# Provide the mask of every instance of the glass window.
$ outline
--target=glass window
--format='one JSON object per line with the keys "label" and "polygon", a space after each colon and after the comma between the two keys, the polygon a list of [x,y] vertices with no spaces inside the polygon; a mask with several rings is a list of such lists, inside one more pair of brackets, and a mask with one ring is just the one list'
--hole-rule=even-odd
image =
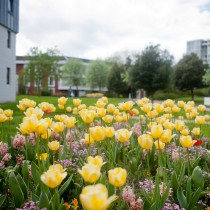
{"label": "glass window", "polygon": [[7,40],[7,47],[10,48],[11,48],[11,32],[9,31],[6,32],[8,33]]}
{"label": "glass window", "polygon": [[8,84],[9,86],[10,82],[10,68],[7,68],[6,79],[6,84]]}
{"label": "glass window", "polygon": [[8,0],[8,11],[12,13],[13,11],[13,5],[14,1],[12,0]]}

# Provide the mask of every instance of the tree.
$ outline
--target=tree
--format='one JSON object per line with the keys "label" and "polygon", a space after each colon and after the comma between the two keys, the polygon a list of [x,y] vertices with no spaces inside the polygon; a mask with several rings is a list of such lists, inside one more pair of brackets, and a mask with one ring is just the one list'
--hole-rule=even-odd
{"label": "tree", "polygon": [[208,69],[205,71],[205,75],[204,73],[202,80],[204,85],[207,85],[209,89],[209,95],[210,93],[210,69]]}
{"label": "tree", "polygon": [[58,63],[59,59],[58,54],[58,50],[54,49],[49,49],[45,52],[43,52],[37,47],[33,47],[35,48],[31,48],[30,52],[26,55],[29,61],[28,65],[25,67],[24,72],[25,77],[33,84],[35,83],[39,94],[40,96],[41,90],[48,90],[48,81],[49,77],[52,77],[56,81],[59,77],[60,72],[59,71],[59,65]]}
{"label": "tree", "polygon": [[87,79],[87,81],[92,88],[94,88],[98,87],[100,92],[102,88],[107,86],[107,82],[108,66],[105,61],[98,59],[96,60],[91,62],[88,68]]}
{"label": "tree", "polygon": [[83,63],[80,59],[72,58],[73,59],[69,59],[65,65],[63,66],[62,73],[62,78],[64,82],[65,85],[71,86],[75,86],[76,88],[75,94],[73,94],[77,97],[79,95],[78,90],[78,86],[83,85],[85,80],[85,67]]}
{"label": "tree", "polygon": [[118,96],[128,94],[128,86],[126,82],[126,81],[123,80],[123,75],[124,75],[126,70],[124,65],[123,64],[116,61],[112,63],[111,66],[108,76],[108,82],[107,84],[109,92],[110,92]]}
{"label": "tree", "polygon": [[183,58],[179,61],[175,67],[174,77],[175,85],[175,86],[181,90],[190,90],[191,92],[191,97],[193,101],[194,97],[194,88],[202,87],[202,78],[205,72],[205,66],[202,61],[195,53],[191,53],[193,54],[183,56]]}
{"label": "tree", "polygon": [[129,73],[130,81],[134,88],[146,89],[147,95],[152,97],[152,100],[154,94],[158,89],[162,89],[166,88],[169,82],[170,75],[171,71],[171,67],[173,62],[173,56],[171,56],[167,50],[161,50],[158,45],[149,45],[149,46],[145,48],[141,55],[137,55],[135,63],[133,67]]}

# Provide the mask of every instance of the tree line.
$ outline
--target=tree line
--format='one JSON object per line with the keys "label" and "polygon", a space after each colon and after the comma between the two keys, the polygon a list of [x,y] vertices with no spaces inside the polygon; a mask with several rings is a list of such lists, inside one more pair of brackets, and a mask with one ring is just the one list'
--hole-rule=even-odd
{"label": "tree line", "polygon": [[144,89],[149,97],[153,98],[154,95],[157,90],[162,90],[170,87],[171,88],[182,90],[190,90],[192,99],[194,98],[194,92],[195,88],[199,88],[204,86],[210,86],[210,69],[208,65],[203,63],[203,61],[195,54],[184,55],[175,65],[174,63],[174,59],[167,49],[160,49],[160,45],[156,45],[150,44],[140,53],[128,55],[124,58],[117,56],[102,60],[103,59],[97,59],[92,61],[87,65],[84,64],[81,59],[71,58],[63,65],[59,64],[59,51],[55,49],[48,49],[45,53],[36,47],[31,49],[27,56],[29,62],[19,79],[19,83],[30,82],[36,83],[36,86],[39,92],[45,90],[45,91],[49,89],[47,78],[60,79],[63,81],[66,86],[72,86],[77,87],[73,94],[78,97],[79,86],[88,86],[92,88],[98,88],[100,92],[104,87],[108,89],[108,95],[117,97],[122,96],[128,96],[129,92],[133,98],[134,97],[138,89]]}

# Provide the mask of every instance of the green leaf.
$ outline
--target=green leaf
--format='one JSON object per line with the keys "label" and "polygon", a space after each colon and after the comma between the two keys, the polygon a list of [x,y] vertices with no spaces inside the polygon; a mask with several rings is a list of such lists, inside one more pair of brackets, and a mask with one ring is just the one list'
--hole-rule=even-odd
{"label": "green leaf", "polygon": [[9,185],[11,192],[12,195],[14,199],[15,204],[16,205],[14,206],[19,208],[24,202],[24,195],[21,189],[17,179],[14,173],[12,173],[14,172],[10,173],[9,178]]}
{"label": "green leaf", "polygon": [[191,187],[191,178],[188,178],[186,188],[186,193],[187,201],[189,202],[191,199],[192,194]]}
{"label": "green leaf", "polygon": [[26,184],[28,184],[29,176],[28,163],[29,162],[25,161],[24,160],[22,170],[23,178]]}
{"label": "green leaf", "polygon": [[40,176],[40,174],[39,167],[33,162],[32,161],[31,168],[33,179],[35,184],[38,185],[41,183]]}
{"label": "green leaf", "polygon": [[176,172],[174,171],[172,175],[172,181],[171,181],[173,190],[174,192],[178,192],[177,191],[179,187],[179,184]]}
{"label": "green leaf", "polygon": [[191,176],[193,184],[194,184],[195,188],[199,188],[199,186],[202,190],[204,186],[204,179],[203,177],[201,168],[198,166],[196,167],[195,167],[192,173],[192,176]]}
{"label": "green leaf", "polygon": [[182,163],[180,172],[178,176],[178,182],[180,183],[185,173],[185,164]]}
{"label": "green leaf", "polygon": [[65,191],[69,185],[72,179],[73,175],[71,175],[67,180],[59,189],[59,195],[61,196]]}
{"label": "green leaf", "polygon": [[182,191],[182,188],[180,187],[177,192],[177,196],[179,203],[182,208],[187,208],[188,203],[187,200]]}
{"label": "green leaf", "polygon": [[166,189],[161,198],[160,203],[159,209],[162,209],[168,197],[168,194],[170,189],[170,185],[168,185]]}
{"label": "green leaf", "polygon": [[60,203],[60,197],[57,190],[56,190],[53,196],[50,201],[50,204],[53,208],[54,209],[56,210],[59,209]]}
{"label": "green leaf", "polygon": [[17,174],[16,178],[17,178],[19,184],[22,191],[24,195],[24,197],[26,200],[28,196],[28,192],[27,187],[25,183],[20,174]]}
{"label": "green leaf", "polygon": [[32,193],[32,201],[36,202],[39,201],[40,197],[39,199],[39,196],[35,195],[37,194]]}
{"label": "green leaf", "polygon": [[200,196],[201,192],[201,188],[198,188],[192,197],[192,198],[189,203],[187,207],[187,210],[189,210],[193,209],[193,208],[196,204]]}
{"label": "green leaf", "polygon": [[42,192],[39,199],[39,206],[40,210],[42,208],[47,208],[48,210],[49,206],[49,200],[47,194],[44,192]]}
{"label": "green leaf", "polygon": [[6,199],[7,195],[1,195],[0,198],[0,209],[2,209],[2,207]]}

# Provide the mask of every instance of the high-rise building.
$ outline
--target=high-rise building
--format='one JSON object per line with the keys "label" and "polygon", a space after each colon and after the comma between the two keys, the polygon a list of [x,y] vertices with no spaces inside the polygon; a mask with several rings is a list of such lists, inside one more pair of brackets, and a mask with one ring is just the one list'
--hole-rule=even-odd
{"label": "high-rise building", "polygon": [[19,0],[0,0],[0,91],[0,103],[5,102],[11,102],[16,100],[16,34],[18,33],[19,27]]}
{"label": "high-rise building", "polygon": [[187,54],[189,54],[193,53],[197,54],[200,59],[202,59],[205,64],[209,64],[210,66],[210,40],[203,40],[199,39],[201,40],[196,40],[188,41],[187,44]]}

